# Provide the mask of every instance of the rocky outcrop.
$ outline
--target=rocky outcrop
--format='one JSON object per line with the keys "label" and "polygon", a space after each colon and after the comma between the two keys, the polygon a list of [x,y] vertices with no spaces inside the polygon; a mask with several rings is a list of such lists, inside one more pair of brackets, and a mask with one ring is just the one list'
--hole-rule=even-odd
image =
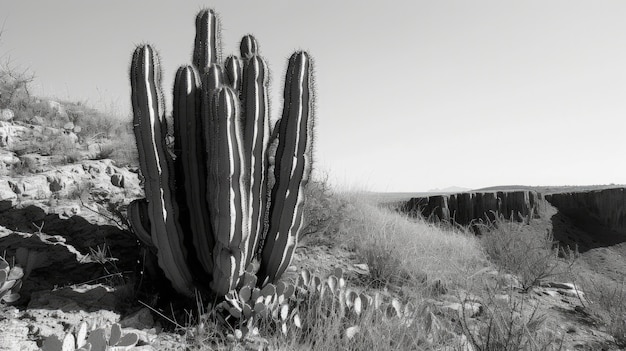
{"label": "rocky outcrop", "polygon": [[94,194],[107,197],[118,194],[125,197],[132,198],[142,197],[143,192],[139,183],[138,174],[126,168],[115,166],[111,160],[87,160],[79,163],[61,166],[55,169],[39,173],[0,179],[0,212],[13,207],[18,203],[28,200],[47,200],[55,198],[76,198],[81,197],[83,193],[89,192],[93,196]]}
{"label": "rocky outcrop", "polygon": [[544,198],[565,215],[580,222],[594,222],[615,231],[622,232],[626,231],[626,188],[615,188],[609,189],[580,192],[573,192],[549,194]]}
{"label": "rocky outcrop", "polygon": [[500,191],[496,192],[484,192],[452,194],[413,198],[400,207],[401,211],[413,216],[421,215],[425,217],[439,221],[453,221],[461,225],[467,225],[479,220],[488,221],[494,221],[496,214],[501,214],[506,218],[510,218],[520,221],[530,216],[535,217],[539,216],[539,210],[543,201],[542,195],[532,191],[513,191],[507,192]]}

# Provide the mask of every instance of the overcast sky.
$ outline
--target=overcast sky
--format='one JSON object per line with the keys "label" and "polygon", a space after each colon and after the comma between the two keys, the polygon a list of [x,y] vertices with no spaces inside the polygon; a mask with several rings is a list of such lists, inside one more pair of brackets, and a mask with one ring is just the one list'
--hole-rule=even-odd
{"label": "overcast sky", "polygon": [[156,1],[152,0],[56,1],[0,0],[0,20],[5,22],[0,42],[0,54],[35,72],[34,93],[60,99],[78,100],[128,116],[130,100],[128,68],[134,46],[148,41],[161,52],[166,96],[171,94],[173,76],[179,65],[190,63],[196,12],[204,7],[213,7],[221,17],[224,54],[237,53],[240,37],[253,32],[273,74],[273,118],[282,111],[280,96],[287,59],[294,50],[305,49],[315,58],[317,96],[316,171],[328,174],[335,183],[375,191],[421,191],[455,185],[470,188],[511,184],[538,185],[577,185],[626,183],[626,1],[531,0],[517,1],[495,0],[368,1],[358,0],[306,1]]}

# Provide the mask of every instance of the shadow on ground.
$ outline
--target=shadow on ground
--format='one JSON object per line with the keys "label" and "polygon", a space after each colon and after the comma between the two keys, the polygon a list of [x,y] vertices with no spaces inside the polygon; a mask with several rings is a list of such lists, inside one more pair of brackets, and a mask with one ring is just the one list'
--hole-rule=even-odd
{"label": "shadow on ground", "polygon": [[0,212],[0,226],[4,227],[0,234],[0,252],[9,258],[15,257],[18,249],[28,249],[30,268],[25,267],[27,275],[23,280],[23,286],[20,292],[22,297],[18,305],[30,307],[68,310],[79,308],[86,311],[101,309],[117,310],[120,293],[128,294],[122,289],[109,289],[110,286],[125,286],[139,280],[135,278],[141,273],[141,250],[139,244],[132,234],[113,225],[99,224],[97,220],[89,220],[80,215],[64,218],[56,214],[50,214],[38,206],[32,205],[22,208],[14,208]]}

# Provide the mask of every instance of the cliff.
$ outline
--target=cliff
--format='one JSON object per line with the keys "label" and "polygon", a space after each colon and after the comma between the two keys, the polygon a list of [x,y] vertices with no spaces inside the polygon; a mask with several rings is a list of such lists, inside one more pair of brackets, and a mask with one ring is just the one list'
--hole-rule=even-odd
{"label": "cliff", "polygon": [[551,194],[546,195],[545,199],[562,213],[580,223],[594,223],[599,224],[609,229],[620,232],[626,231],[626,193],[625,188],[613,188],[608,189],[580,192],[571,192]]}
{"label": "cliff", "polygon": [[412,216],[421,215],[434,221],[452,221],[465,226],[479,220],[488,221],[493,221],[497,212],[508,218],[520,221],[532,214],[532,218],[538,218],[544,211],[540,210],[547,205],[555,206],[559,216],[565,216],[581,229],[594,232],[597,237],[599,232],[607,230],[613,233],[609,235],[623,237],[622,233],[626,234],[626,188],[621,187],[617,188],[554,193],[543,195],[533,190],[462,193],[413,198],[399,206],[401,211]]}
{"label": "cliff", "polygon": [[457,224],[467,225],[479,219],[493,221],[497,212],[507,217],[520,221],[532,214],[533,217],[539,216],[539,209],[543,199],[542,195],[534,191],[525,190],[521,191],[475,192],[412,198],[400,207],[401,211],[414,216],[420,214],[425,217],[441,221],[449,221],[453,219]]}

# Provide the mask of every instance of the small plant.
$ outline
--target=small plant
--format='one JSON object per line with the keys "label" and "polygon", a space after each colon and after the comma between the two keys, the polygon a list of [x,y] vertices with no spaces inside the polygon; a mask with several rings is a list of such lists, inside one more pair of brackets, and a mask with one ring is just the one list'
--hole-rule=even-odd
{"label": "small plant", "polygon": [[7,261],[2,257],[0,257],[0,303],[6,303],[8,304],[16,302],[20,296],[18,292],[22,285],[22,278],[24,273],[21,267],[17,266],[10,267]]}
{"label": "small plant", "polygon": [[91,331],[88,333],[88,326],[86,322],[82,322],[74,333],[67,333],[62,341],[55,335],[50,336],[45,339],[42,346],[42,351],[107,351],[105,350],[116,351],[131,350],[138,343],[138,336],[134,333],[129,333],[123,336],[120,325],[116,323],[111,328],[107,339],[107,334],[104,328],[95,328],[95,325],[91,327]]}

